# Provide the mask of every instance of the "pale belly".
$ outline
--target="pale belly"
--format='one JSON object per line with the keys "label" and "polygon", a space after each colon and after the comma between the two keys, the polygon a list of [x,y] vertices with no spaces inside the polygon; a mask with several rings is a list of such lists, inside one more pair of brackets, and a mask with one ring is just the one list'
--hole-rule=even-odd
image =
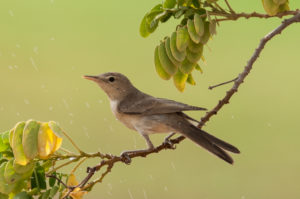
{"label": "pale belly", "polygon": [[116,111],[116,103],[115,105],[113,101],[111,104],[111,108],[113,113],[117,119],[130,129],[137,131],[141,133],[151,134],[154,133],[166,133],[173,132],[174,130],[165,124],[163,121],[168,116],[162,115],[152,115],[148,116],[136,114],[123,114]]}

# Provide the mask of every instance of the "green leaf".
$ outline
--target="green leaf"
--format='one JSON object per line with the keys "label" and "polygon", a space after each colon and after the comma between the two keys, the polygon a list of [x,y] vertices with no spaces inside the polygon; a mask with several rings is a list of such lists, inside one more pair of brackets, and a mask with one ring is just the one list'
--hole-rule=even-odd
{"label": "green leaf", "polygon": [[150,33],[148,31],[146,25],[147,27],[147,15],[149,14],[146,14],[142,20],[141,22],[139,31],[141,36],[145,38],[148,36],[149,36]]}
{"label": "green leaf", "polygon": [[9,145],[3,142],[5,141],[3,139],[0,135],[0,152],[6,151],[9,147]]}
{"label": "green leaf", "polygon": [[24,192],[21,192],[14,196],[13,199],[32,199],[32,196],[23,191]]}
{"label": "green leaf", "polygon": [[54,132],[57,137],[62,138],[64,133],[63,132],[62,128],[57,124],[58,123],[54,121],[50,121],[49,120],[48,125],[53,132]]}
{"label": "green leaf", "polygon": [[174,16],[175,19],[179,19],[184,13],[185,11],[182,9],[181,9],[175,13]]}
{"label": "green leaf", "polygon": [[172,15],[173,14],[169,12],[165,12],[167,13],[161,17],[160,20],[162,23],[163,23],[169,20]]}
{"label": "green leaf", "polygon": [[0,192],[6,194],[10,194],[13,190],[15,186],[15,184],[7,184],[5,180],[4,175],[5,169],[7,162],[6,162],[2,164],[1,163],[0,170]]}
{"label": "green leaf", "polygon": [[154,11],[159,11],[164,10],[162,8],[162,4],[158,4],[152,8],[151,11],[151,12]]}
{"label": "green leaf", "polygon": [[43,193],[41,199],[48,199],[50,194],[50,191],[52,190],[47,190],[47,191]]}
{"label": "green leaf", "polygon": [[163,7],[166,8],[170,9],[175,7],[176,3],[176,0],[164,0]]}
{"label": "green leaf", "polygon": [[13,153],[17,163],[21,165],[26,165],[28,162],[29,161],[25,155],[22,143],[23,131],[23,130],[25,126],[25,122],[19,122],[18,124],[17,122],[15,129],[12,140],[12,145]]}
{"label": "green leaf", "polygon": [[45,171],[43,167],[41,167],[37,162],[36,167],[33,172],[31,179],[31,186],[32,190],[34,188],[38,188],[39,190],[41,189],[45,189],[47,188],[45,175]]}
{"label": "green leaf", "polygon": [[200,4],[199,0],[192,0],[193,5],[197,8],[200,8]]}
{"label": "green leaf", "polygon": [[7,132],[2,133],[2,139],[4,144],[8,144],[9,146],[9,131],[5,131]]}
{"label": "green leaf", "polygon": [[9,197],[9,196],[0,192],[0,199],[8,199]]}
{"label": "green leaf", "polygon": [[15,160],[13,163],[13,167],[16,173],[23,174],[29,172],[30,172],[31,175],[31,173],[34,168],[34,164],[35,165],[34,161],[29,162],[28,164],[24,166],[22,165],[17,164]]}
{"label": "green leaf", "polygon": [[22,141],[23,147],[24,152],[27,158],[31,160],[35,158],[38,154],[38,134],[40,127],[40,122],[33,120],[28,120],[24,128]]}
{"label": "green leaf", "polygon": [[[52,187],[54,186],[56,182],[56,178],[50,177],[49,180],[49,186]],[[56,176],[56,172],[55,172],[53,173],[51,174],[55,176]]]}
{"label": "green leaf", "polygon": [[49,197],[53,198],[56,194],[58,192],[59,188],[58,186],[54,186],[51,190],[49,196]]}
{"label": "green leaf", "polygon": [[13,165],[14,159],[12,159],[8,161],[6,165],[4,175],[5,181],[9,184],[15,183],[22,180],[26,180],[25,179],[30,177],[32,173],[32,170],[28,170],[26,173],[20,174],[15,172]]}

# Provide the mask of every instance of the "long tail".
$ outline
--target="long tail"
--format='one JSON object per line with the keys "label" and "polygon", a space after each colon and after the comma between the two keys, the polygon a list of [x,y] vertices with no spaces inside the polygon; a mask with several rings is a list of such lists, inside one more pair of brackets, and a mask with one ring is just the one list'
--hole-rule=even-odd
{"label": "long tail", "polygon": [[[180,133],[186,137],[190,139],[199,145],[215,155],[222,159],[231,164],[234,162],[230,155],[229,155],[222,149],[235,153],[240,153],[240,152],[237,148],[232,145],[213,136],[202,130],[191,124],[187,122],[183,122],[185,123],[181,123]],[[181,127],[185,126],[184,127],[184,128]]]}

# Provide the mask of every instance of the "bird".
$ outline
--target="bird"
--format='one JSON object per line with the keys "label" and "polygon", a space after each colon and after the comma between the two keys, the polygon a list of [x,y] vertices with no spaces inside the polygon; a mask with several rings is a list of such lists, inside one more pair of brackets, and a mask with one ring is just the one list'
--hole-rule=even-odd
{"label": "bird", "polygon": [[208,109],[202,107],[194,106],[171,100],[163,98],[157,98],[147,94],[137,89],[125,75],[117,72],[109,72],[98,75],[84,75],[83,78],[93,81],[106,93],[110,102],[110,106],[114,116],[128,128],[138,132],[145,140],[147,145],[146,149],[122,151],[121,156],[130,160],[129,155],[149,152],[155,148],[149,137],[149,135],[156,133],[171,133],[165,138],[165,142],[169,142],[171,137],[176,134],[179,134],[191,140],[208,151],[225,161],[231,164],[234,162],[232,158],[226,151],[239,154],[240,152],[238,148],[206,132],[195,125],[196,120],[187,115],[184,111],[203,111]]}

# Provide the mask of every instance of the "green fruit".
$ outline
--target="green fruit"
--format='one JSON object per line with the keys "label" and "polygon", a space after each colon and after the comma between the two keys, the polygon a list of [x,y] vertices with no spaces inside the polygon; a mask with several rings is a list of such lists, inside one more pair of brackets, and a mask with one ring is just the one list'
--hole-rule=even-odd
{"label": "green fruit", "polygon": [[203,44],[201,43],[198,44],[194,43],[191,39],[188,44],[188,50],[192,52],[197,53],[201,51],[202,53],[203,49]]}
{"label": "green fruit", "polygon": [[187,28],[185,27],[179,27],[176,32],[177,33],[176,40],[176,45],[178,50],[181,51],[185,51],[186,47],[187,47],[189,38],[189,34]]}
{"label": "green fruit", "polygon": [[168,74],[172,76],[173,75],[177,72],[177,67],[172,63],[168,57],[168,55],[167,55],[164,43],[161,43],[158,49],[158,51],[159,59],[163,68]]}
{"label": "green fruit", "polygon": [[203,20],[200,16],[200,15],[196,13],[194,16],[194,24],[196,32],[200,37],[204,34],[204,24]]}
{"label": "green fruit", "polygon": [[171,77],[163,68],[160,62],[158,52],[158,47],[159,49],[158,45],[155,49],[154,58],[154,60],[156,71],[161,78],[165,80],[167,80],[171,78]]}
{"label": "green fruit", "polygon": [[202,52],[204,51],[200,51],[196,53],[192,52],[188,49],[187,50],[187,60],[191,62],[191,63],[195,63],[198,62],[202,55]]}
{"label": "green fruit", "polygon": [[164,9],[165,8],[169,8],[170,9],[174,7],[175,7],[176,3],[176,0],[165,0],[163,4]]}
{"label": "green fruit", "polygon": [[40,126],[40,122],[33,120],[28,120],[24,128],[22,141],[24,152],[27,158],[30,160],[34,159],[38,154],[38,134]]}
{"label": "green fruit", "polygon": [[17,163],[21,165],[26,165],[29,161],[25,155],[22,143],[23,131],[25,126],[25,122],[20,122],[16,124],[15,130],[13,134],[12,143],[12,147],[13,153]]}
{"label": "green fruit", "polygon": [[187,28],[189,35],[191,39],[192,40],[196,43],[198,44],[200,42],[200,38],[201,38],[199,34],[196,32],[195,27],[193,20],[189,19],[187,22]]}
{"label": "green fruit", "polygon": [[196,65],[196,63],[193,63],[191,62],[187,59],[185,59],[182,63],[180,67],[180,71],[185,74],[190,74],[192,72]]}
{"label": "green fruit", "polygon": [[274,3],[278,5],[284,4],[289,0],[273,0]]}
{"label": "green fruit", "polygon": [[187,78],[188,78],[188,74],[186,74],[182,73],[179,69],[176,74],[173,77],[174,84],[179,91],[182,92],[184,91]]}
{"label": "green fruit", "polygon": [[272,0],[262,0],[263,6],[268,15],[273,16],[277,14],[278,12],[279,4],[274,3],[274,1]]}
{"label": "green fruit", "polygon": [[187,83],[192,84],[190,85],[195,85],[196,83],[194,79],[193,78],[192,74],[189,74],[187,79]]}
{"label": "green fruit", "polygon": [[210,34],[209,29],[210,23],[206,21],[204,26],[205,28],[204,34],[203,35],[200,39],[200,43],[204,44],[202,45],[206,44],[210,37]]}
{"label": "green fruit", "polygon": [[166,52],[168,56],[168,57],[175,66],[179,67],[181,63],[175,59],[173,55],[172,54],[170,46],[170,38],[168,37],[165,42],[165,46]]}
{"label": "green fruit", "polygon": [[173,56],[177,61],[181,62],[185,59],[186,53],[186,51],[179,51],[177,48],[177,43],[176,45],[177,37],[177,33],[175,32],[173,32],[170,39],[170,48]]}
{"label": "green fruit", "polygon": [[199,64],[196,64],[195,69],[199,71],[201,72],[199,73],[203,73],[203,71],[201,67],[200,68]]}
{"label": "green fruit", "polygon": [[279,6],[278,12],[282,12],[290,10],[289,6],[289,2],[286,2],[286,3]]}

